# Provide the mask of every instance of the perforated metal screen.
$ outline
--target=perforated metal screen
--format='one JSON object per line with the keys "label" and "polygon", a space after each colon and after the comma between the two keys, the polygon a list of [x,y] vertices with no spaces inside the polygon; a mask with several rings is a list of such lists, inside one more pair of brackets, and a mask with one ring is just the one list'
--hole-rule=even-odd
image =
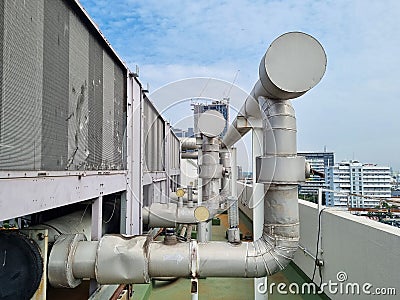
{"label": "perforated metal screen", "polygon": [[89,28],[87,21],[81,12],[74,7],[72,1],[56,0],[28,0],[22,1],[2,0],[0,7],[0,170],[116,170],[125,168],[122,155],[125,141],[126,115],[126,70],[114,57],[96,31]]}

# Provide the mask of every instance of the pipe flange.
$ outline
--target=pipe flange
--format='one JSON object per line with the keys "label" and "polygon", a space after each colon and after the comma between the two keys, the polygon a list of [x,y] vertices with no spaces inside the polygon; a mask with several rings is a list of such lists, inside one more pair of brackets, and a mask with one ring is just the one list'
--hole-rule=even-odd
{"label": "pipe flange", "polygon": [[77,246],[80,241],[86,241],[86,238],[84,234],[78,233],[80,234],[63,234],[58,238],[54,244],[49,256],[48,271],[48,276],[50,284],[55,287],[61,287],[74,288],[80,284],[81,280],[74,277],[72,268],[73,256],[75,252]]}

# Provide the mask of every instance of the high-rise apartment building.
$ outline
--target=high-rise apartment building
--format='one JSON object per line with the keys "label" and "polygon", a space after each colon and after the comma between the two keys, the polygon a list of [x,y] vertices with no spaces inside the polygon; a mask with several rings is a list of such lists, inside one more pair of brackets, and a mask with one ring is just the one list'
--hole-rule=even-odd
{"label": "high-rise apartment building", "polygon": [[[326,193],[326,205],[329,206],[367,207],[374,207],[380,204],[380,200],[391,197],[391,172],[390,167],[383,166],[379,166],[375,164],[363,164],[354,160],[339,163],[329,167],[325,171],[327,184],[329,189],[345,193],[351,195],[337,194],[330,192]],[[357,195],[367,196],[367,198],[358,196]]]}

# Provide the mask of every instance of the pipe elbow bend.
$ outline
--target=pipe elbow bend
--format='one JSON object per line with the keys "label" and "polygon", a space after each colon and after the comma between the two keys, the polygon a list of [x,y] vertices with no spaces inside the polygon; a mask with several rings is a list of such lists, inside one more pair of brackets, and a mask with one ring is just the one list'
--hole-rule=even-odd
{"label": "pipe elbow bend", "polygon": [[299,244],[299,235],[291,237],[284,237],[280,236],[278,237],[264,234],[261,238],[253,242],[249,248],[249,251],[246,260],[247,271],[246,273],[247,277],[263,277],[272,275],[282,270],[292,261]]}

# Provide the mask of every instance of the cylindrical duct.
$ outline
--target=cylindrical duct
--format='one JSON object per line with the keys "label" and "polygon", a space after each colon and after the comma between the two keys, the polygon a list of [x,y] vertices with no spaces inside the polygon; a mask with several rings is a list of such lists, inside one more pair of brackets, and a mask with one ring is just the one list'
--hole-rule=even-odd
{"label": "cylindrical duct", "polygon": [[260,81],[262,88],[255,99],[259,96],[263,96],[272,99],[286,100],[299,97],[312,88],[321,80],[325,72],[327,61],[326,55],[322,46],[316,39],[309,35],[301,32],[290,32],[282,35],[273,41],[260,63],[259,70]]}
{"label": "cylindrical duct", "polygon": [[200,144],[199,146],[196,142],[196,138],[185,138],[181,140],[181,149],[184,150],[195,150],[199,148],[200,148]]}
{"label": "cylindrical duct", "polygon": [[258,103],[258,97],[262,96],[270,99],[281,100],[293,99],[299,97],[319,83],[325,72],[327,63],[327,58],[324,50],[320,43],[310,35],[300,32],[290,32],[282,35],[272,42],[261,61],[259,68],[259,78],[242,107],[223,138],[223,142],[226,147],[230,147],[249,131],[251,127],[243,128],[239,128],[237,121],[237,117],[243,117],[247,119],[252,118],[260,119],[261,115]]}
{"label": "cylindrical duct", "polygon": [[198,152],[196,151],[194,152],[182,152],[181,154],[181,158],[184,159],[198,159]]}

